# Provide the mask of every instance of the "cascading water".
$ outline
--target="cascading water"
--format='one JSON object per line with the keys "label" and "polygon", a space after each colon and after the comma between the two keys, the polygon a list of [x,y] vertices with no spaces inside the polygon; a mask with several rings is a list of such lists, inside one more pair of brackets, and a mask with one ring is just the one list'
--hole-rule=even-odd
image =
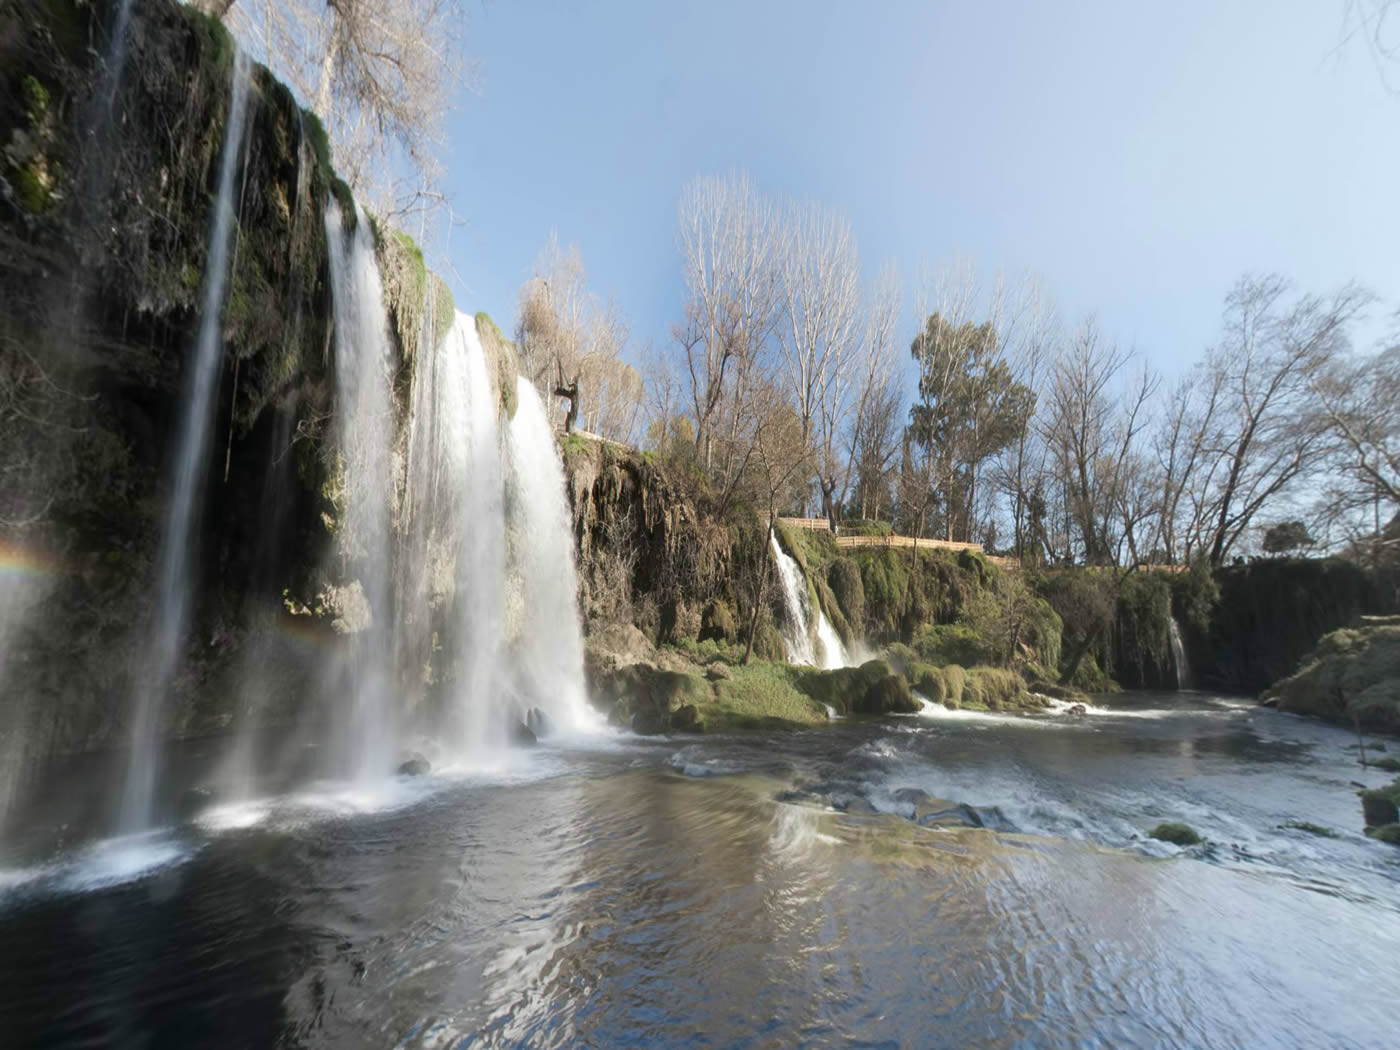
{"label": "cascading water", "polygon": [[778,567],[788,622],[784,637],[789,662],[832,669],[851,665],[851,659],[835,630],[820,608],[816,609],[815,629],[817,645],[813,644],[811,621],[811,603],[805,579],[797,562],[783,550],[774,532],[770,531],[770,544]]}
{"label": "cascading water", "polygon": [[154,789],[158,771],[158,739],[161,720],[187,630],[193,543],[209,457],[212,420],[222,354],[220,326],[236,217],[233,212],[234,188],[241,155],[251,66],[246,53],[236,50],[229,112],[224,134],[197,343],[188,364],[166,522],[159,555],[156,621],[148,671],[138,679],[128,764],[120,816],[120,829],[130,832],[146,828],[151,820]]}
{"label": "cascading water", "polygon": [[490,377],[474,318],[458,312],[449,336],[449,352],[460,374],[460,400],[465,409],[465,432],[459,444],[461,458],[456,480],[468,503],[456,555],[456,592],[453,607],[456,677],[447,730],[448,744],[469,759],[479,759],[490,750],[504,722],[493,714],[493,701],[500,688],[500,652],[505,626],[505,513],[501,439],[498,422],[500,401]]}
{"label": "cascading water", "polygon": [[510,504],[507,517],[510,576],[515,585],[514,648],[517,697],[522,708],[536,707],[545,715],[547,728],[569,731],[584,731],[595,725],[583,688],[583,644],[577,604],[578,588],[563,469],[543,402],[533,386],[523,378],[517,380],[517,409],[508,427]]}
{"label": "cascading water", "polygon": [[377,780],[391,771],[397,752],[398,721],[392,670],[393,644],[389,565],[394,421],[390,384],[391,346],[382,286],[369,222],[357,205],[354,230],[346,234],[340,207],[332,200],[325,217],[335,322],[336,434],[340,457],[338,482],[340,510],[336,533],[346,575],[354,578],[343,590],[346,614],[341,617],[348,636],[335,669],[333,691],[348,714],[340,720],[340,757],[343,769],[361,783]]}
{"label": "cascading water", "polygon": [[1170,633],[1170,641],[1172,650],[1178,690],[1189,690],[1194,689],[1189,661],[1178,624],[1174,616],[1169,615]]}
{"label": "cascading water", "polygon": [[778,568],[787,614],[787,626],[784,637],[789,662],[794,664],[815,665],[816,661],[808,623],[805,584],[799,566],[781,547],[774,532],[770,530],[770,543]]}

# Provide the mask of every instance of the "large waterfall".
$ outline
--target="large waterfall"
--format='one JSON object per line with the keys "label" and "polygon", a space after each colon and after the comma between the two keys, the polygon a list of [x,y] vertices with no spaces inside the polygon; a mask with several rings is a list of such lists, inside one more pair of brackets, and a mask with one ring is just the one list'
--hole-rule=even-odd
{"label": "large waterfall", "polygon": [[395,423],[390,387],[391,345],[382,285],[369,220],[357,206],[354,229],[347,235],[339,205],[330,203],[325,219],[334,306],[335,335],[336,429],[339,457],[335,486],[339,513],[336,529],[343,570],[352,580],[342,592],[340,627],[349,637],[333,667],[331,689],[345,701],[338,744],[341,767],[357,781],[373,781],[392,770],[398,743],[396,691],[392,670],[393,644],[390,581],[391,502],[394,487],[392,452]]}
{"label": "large waterfall", "polygon": [[[787,624],[784,637],[789,662],[831,669],[849,666],[852,661],[835,630],[819,606],[813,610],[805,578],[798,563],[783,550],[774,532],[770,531],[770,543],[778,568],[787,615]],[[814,610],[816,614],[815,632],[817,641],[814,645],[811,615]]]}
{"label": "large waterfall", "polygon": [[241,155],[250,73],[249,57],[239,49],[234,58],[229,115],[225,126],[197,342],[187,366],[166,521],[159,556],[153,645],[146,671],[138,677],[129,757],[120,817],[121,829],[134,832],[150,824],[154,789],[158,770],[160,729],[166,703],[188,627],[194,546],[210,450],[210,433],[222,358],[221,321],[235,221],[234,188]]}
{"label": "large waterfall", "polygon": [[583,644],[577,609],[577,580],[563,470],[543,402],[533,386],[522,377],[517,382],[517,408],[509,427],[509,561],[515,604],[513,642],[516,689],[520,704],[543,712],[546,726],[574,733],[594,724],[583,686]]}

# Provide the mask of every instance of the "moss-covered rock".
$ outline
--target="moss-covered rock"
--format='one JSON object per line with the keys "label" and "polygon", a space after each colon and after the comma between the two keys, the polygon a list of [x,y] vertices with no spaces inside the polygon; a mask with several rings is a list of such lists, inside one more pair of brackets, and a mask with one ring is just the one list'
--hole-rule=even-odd
{"label": "moss-covered rock", "polygon": [[1191,827],[1185,823],[1175,822],[1165,822],[1159,824],[1149,832],[1150,837],[1184,847],[1198,845],[1204,841],[1200,835]]}
{"label": "moss-covered rock", "polygon": [[1365,833],[1370,837],[1381,842],[1393,845],[1400,846],[1400,823],[1391,823],[1383,825],[1367,828]]}
{"label": "moss-covered rock", "polygon": [[919,703],[913,696],[908,683],[901,675],[889,674],[875,681],[869,685],[854,709],[858,713],[877,715],[913,713],[919,711]]}
{"label": "moss-covered rock", "polygon": [[1382,788],[1364,790],[1359,793],[1362,804],[1364,826],[1371,827],[1392,824],[1400,820],[1400,778],[1391,784]]}
{"label": "moss-covered rock", "polygon": [[1336,630],[1324,636],[1293,675],[1275,684],[1265,695],[1265,699],[1276,703],[1280,710],[1317,716],[1336,722],[1384,731],[1400,732],[1400,625],[1381,622]]}

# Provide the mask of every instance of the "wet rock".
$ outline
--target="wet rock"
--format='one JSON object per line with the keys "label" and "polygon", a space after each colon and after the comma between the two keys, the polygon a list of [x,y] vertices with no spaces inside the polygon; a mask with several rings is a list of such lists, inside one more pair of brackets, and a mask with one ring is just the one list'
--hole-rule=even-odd
{"label": "wet rock", "polygon": [[531,707],[526,713],[525,725],[536,738],[544,737],[549,735],[551,728],[548,717],[539,707]]}
{"label": "wet rock", "polygon": [[513,722],[509,730],[511,743],[517,746],[527,747],[537,745],[538,739],[534,731],[523,722]]}
{"label": "wet rock", "polygon": [[1067,708],[1065,713],[1069,715],[1087,715],[1087,706],[1081,703],[1076,703]]}
{"label": "wet rock", "polygon": [[664,717],[654,708],[649,707],[639,710],[633,714],[631,722],[632,731],[640,735],[656,735],[665,732],[666,726]]}
{"label": "wet rock", "polygon": [[1397,823],[1400,819],[1400,808],[1395,797],[1396,792],[1393,788],[1367,790],[1360,793],[1363,811],[1364,825],[1369,828]]}
{"label": "wet rock", "polygon": [[703,724],[700,719],[698,708],[693,704],[685,704],[670,714],[670,727],[673,732],[703,732]]}
{"label": "wet rock", "polygon": [[874,714],[916,713],[920,708],[918,701],[914,699],[907,680],[901,676],[891,673],[877,680],[869,686],[860,701],[857,710],[862,713]]}
{"label": "wet rock", "polygon": [[1190,826],[1180,822],[1165,822],[1158,825],[1149,833],[1149,837],[1184,847],[1200,844],[1204,839]]}
{"label": "wet rock", "polygon": [[176,810],[177,818],[183,820],[191,819],[210,806],[213,800],[213,794],[208,788],[200,786],[187,789],[179,797],[176,802]]}
{"label": "wet rock", "polygon": [[414,777],[427,775],[431,768],[430,762],[422,754],[414,753],[399,766],[397,770],[398,775]]}

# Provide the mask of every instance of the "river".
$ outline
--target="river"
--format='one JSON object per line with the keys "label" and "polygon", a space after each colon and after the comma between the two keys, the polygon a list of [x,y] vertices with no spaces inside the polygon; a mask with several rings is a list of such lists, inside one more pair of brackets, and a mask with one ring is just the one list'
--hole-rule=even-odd
{"label": "river", "polygon": [[[91,758],[57,772],[12,842],[0,889],[0,1030],[3,1046],[292,1047],[1393,1047],[1400,1031],[1400,850],[1364,839],[1353,781],[1376,785],[1390,778],[1359,768],[1351,734],[1239,701],[1194,694],[1140,694],[1106,700],[1087,716],[936,714],[793,733],[670,738],[604,737],[572,747],[515,752],[496,770],[395,781],[373,797],[293,780],[268,797],[206,810],[192,821],[132,843],[87,843],[84,829],[101,803],[104,761]],[[219,741],[179,748],[169,765],[193,784],[215,763]],[[1162,820],[1186,820],[1208,839],[1183,850],[1144,837]],[[1284,826],[1305,820],[1337,830],[1334,840]]]}

